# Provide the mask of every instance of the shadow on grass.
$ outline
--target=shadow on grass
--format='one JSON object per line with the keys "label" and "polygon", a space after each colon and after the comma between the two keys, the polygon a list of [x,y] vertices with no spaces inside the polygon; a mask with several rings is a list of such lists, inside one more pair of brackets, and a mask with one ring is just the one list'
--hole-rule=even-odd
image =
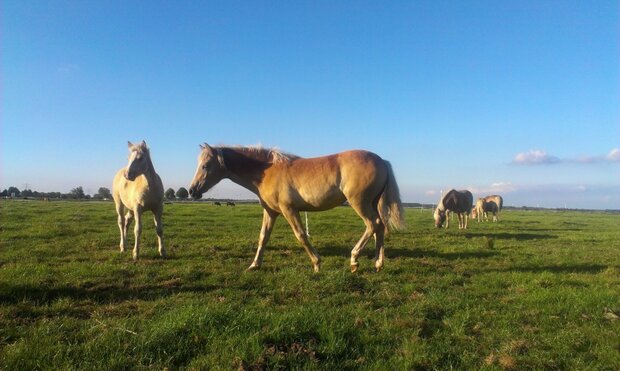
{"label": "shadow on grass", "polygon": [[[448,252],[442,252],[433,250],[414,248],[391,247],[386,246],[385,251],[386,258],[414,258],[435,257],[448,260],[471,259],[486,258],[500,255],[500,252],[494,251],[470,251]],[[324,247],[319,250],[320,256],[336,256],[349,257],[351,252],[351,247],[344,246]],[[374,246],[366,246],[362,253],[365,256],[374,256],[375,252]]]}
{"label": "shadow on grass", "polygon": [[95,287],[78,287],[72,286],[50,287],[38,287],[26,285],[22,285],[10,286],[0,293],[0,302],[14,304],[24,301],[33,301],[39,304],[46,304],[51,303],[59,299],[64,298],[79,300],[91,300],[99,304],[106,304],[117,303],[130,300],[153,300],[174,295],[180,293],[190,292],[193,293],[203,293],[215,290],[217,287],[210,285],[200,285],[176,286],[163,283],[156,285],[144,285],[132,287],[125,287],[121,285],[103,285]]}
{"label": "shadow on grass", "polygon": [[494,238],[499,240],[512,239],[520,241],[538,240],[547,239],[557,239],[559,236],[549,234],[535,233],[510,233],[502,232],[498,233],[488,232],[468,232],[464,234],[465,237],[470,239],[476,237],[489,237]]}
{"label": "shadow on grass", "polygon": [[546,272],[553,273],[583,273],[594,274],[599,273],[609,268],[608,266],[597,264],[575,264],[571,265],[554,265],[532,266],[510,267],[503,269],[497,270],[504,272],[540,273]]}

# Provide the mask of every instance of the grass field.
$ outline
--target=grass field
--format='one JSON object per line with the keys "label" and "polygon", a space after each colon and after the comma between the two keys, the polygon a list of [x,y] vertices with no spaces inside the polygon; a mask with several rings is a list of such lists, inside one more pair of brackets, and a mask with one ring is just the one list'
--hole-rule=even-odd
{"label": "grass field", "polygon": [[309,214],[311,240],[323,257],[322,272],[313,274],[310,262],[283,219],[278,220],[260,272],[243,272],[252,261],[262,219],[259,205],[215,206],[204,204],[166,204],[163,226],[170,259],[159,259],[156,250],[156,238],[150,213],[144,227],[140,262],[132,263],[131,253],[118,253],[118,231],[112,202],[76,202],[0,201],[0,366],[1,370],[180,368],[213,369],[549,369],[620,370],[620,215],[602,213],[505,211],[501,223],[472,223],[467,231],[434,229],[430,210],[407,209],[407,229],[387,236],[385,270],[375,274],[371,260],[375,249],[369,245],[363,252],[358,273],[349,273],[349,251],[361,234],[364,226],[350,208],[342,207],[326,212]]}

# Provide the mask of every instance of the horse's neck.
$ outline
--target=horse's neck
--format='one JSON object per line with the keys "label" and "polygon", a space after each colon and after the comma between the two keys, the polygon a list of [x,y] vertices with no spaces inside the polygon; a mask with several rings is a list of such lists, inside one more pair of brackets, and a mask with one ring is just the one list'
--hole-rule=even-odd
{"label": "horse's neck", "polygon": [[147,157],[147,163],[148,167],[144,175],[146,176],[149,181],[154,181],[156,177],[156,173],[151,159],[150,154]]}
{"label": "horse's neck", "polygon": [[220,149],[226,168],[226,177],[235,183],[240,185],[258,195],[259,193],[259,187],[265,171],[269,164],[260,160],[253,158],[244,152],[229,148]]}

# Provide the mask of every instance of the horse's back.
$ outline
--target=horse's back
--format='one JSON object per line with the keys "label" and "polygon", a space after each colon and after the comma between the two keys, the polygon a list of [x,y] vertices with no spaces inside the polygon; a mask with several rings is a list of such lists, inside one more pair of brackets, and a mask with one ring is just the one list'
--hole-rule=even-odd
{"label": "horse's back", "polygon": [[446,195],[443,200],[444,207],[449,210],[460,213],[467,212],[469,213],[471,211],[473,204],[473,196],[470,192],[466,190],[458,191],[451,189]]}
{"label": "horse's back", "polygon": [[501,210],[503,206],[503,199],[501,196],[497,195],[490,195],[492,196],[487,196],[485,199],[485,201],[489,202],[493,202],[495,203],[497,207],[497,211],[501,211]]}
{"label": "horse's back", "polygon": [[289,202],[301,209],[314,210],[325,210],[336,206],[353,196],[364,193],[373,193],[373,197],[380,192],[387,178],[387,168],[384,161],[377,155],[371,152],[360,150],[352,150],[330,155],[311,158],[297,158],[287,163],[278,164],[271,167],[266,173],[261,186],[261,196],[266,202],[270,199]]}

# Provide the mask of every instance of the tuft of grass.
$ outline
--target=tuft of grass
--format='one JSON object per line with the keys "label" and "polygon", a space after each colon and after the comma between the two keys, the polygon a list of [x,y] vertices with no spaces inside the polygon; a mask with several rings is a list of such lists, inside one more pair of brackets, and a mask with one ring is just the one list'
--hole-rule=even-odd
{"label": "tuft of grass", "polygon": [[619,369],[620,291],[620,215],[597,212],[504,211],[501,223],[471,223],[467,230],[433,228],[432,212],[409,209],[406,214],[407,229],[387,235],[385,270],[374,273],[374,248],[369,245],[360,257],[360,270],[352,275],[348,268],[350,251],[363,231],[362,222],[348,206],[320,213],[309,213],[311,240],[323,257],[322,271],[314,275],[308,258],[282,218],[277,221],[261,271],[245,272],[253,257],[263,214],[259,206],[239,204],[233,209],[200,203],[172,203],[165,206],[164,233],[170,259],[158,258],[155,232],[148,214],[144,223],[140,261],[133,263],[131,253],[119,254],[115,209],[109,202],[47,202],[2,200],[0,204],[0,370],[47,369],[77,369],[193,368],[200,369],[369,369]]}

